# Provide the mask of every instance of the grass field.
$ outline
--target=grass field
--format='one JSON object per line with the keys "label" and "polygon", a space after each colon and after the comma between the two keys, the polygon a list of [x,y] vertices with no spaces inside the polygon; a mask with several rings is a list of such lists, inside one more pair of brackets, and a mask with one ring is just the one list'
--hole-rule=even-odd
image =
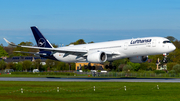
{"label": "grass field", "polygon": [[[114,82],[36,82],[32,81],[34,82],[8,81],[1,81],[0,84],[0,100],[3,101],[22,101],[26,100],[28,101],[32,100],[45,101],[77,101],[75,100],[82,101],[90,101],[94,100],[99,101],[97,100],[110,101],[133,101],[131,100],[140,101],[171,101],[179,101],[180,97],[180,83],[142,83]],[[21,93],[21,88],[23,88],[23,93]],[[56,87],[59,87],[59,92],[57,92],[58,88]],[[159,89],[157,89],[157,84],[159,87]],[[124,87],[124,86],[126,86],[126,92]],[[95,87],[95,92],[94,89],[94,85]]]}
{"label": "grass field", "polygon": [[[30,75],[24,74],[18,74],[20,75],[14,74],[1,74],[0,77],[74,77],[74,76],[60,75],[40,75],[36,74],[34,75],[28,74]],[[88,77],[87,75],[86,77]]]}

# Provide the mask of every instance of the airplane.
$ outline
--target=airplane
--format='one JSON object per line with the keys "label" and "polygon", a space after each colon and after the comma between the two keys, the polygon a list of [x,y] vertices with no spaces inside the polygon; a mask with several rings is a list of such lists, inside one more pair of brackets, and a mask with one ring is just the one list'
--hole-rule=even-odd
{"label": "airplane", "polygon": [[14,52],[28,53],[45,58],[56,60],[68,63],[77,62],[98,63],[103,63],[107,61],[111,62],[118,59],[129,58],[130,61],[134,63],[142,63],[147,61],[148,57],[148,55],[154,55],[161,54],[166,55],[171,52],[175,50],[176,48],[167,38],[159,37],[151,37],[139,38],[123,40],[111,41],[95,43],[77,45],[73,45],[55,48],[51,45],[51,44],[43,35],[36,26],[32,26],[31,29],[32,31],[37,44],[37,47],[31,46],[26,46],[16,45],[13,43],[4,38],[5,41],[10,45],[20,47],[28,48],[39,49],[39,52],[30,52],[16,51]]}

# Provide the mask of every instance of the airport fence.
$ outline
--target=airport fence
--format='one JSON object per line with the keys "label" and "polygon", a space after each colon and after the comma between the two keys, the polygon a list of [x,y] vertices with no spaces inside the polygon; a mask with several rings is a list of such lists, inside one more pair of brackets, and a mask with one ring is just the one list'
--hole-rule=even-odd
{"label": "airport fence", "polygon": [[[121,77],[121,78],[125,77],[126,79],[126,77],[133,78],[158,78],[159,76],[159,78],[163,77],[167,78],[165,77],[180,77],[180,73],[130,73],[116,72],[109,72],[105,73],[97,72],[94,73],[93,71],[91,74],[91,76],[96,77]],[[83,74],[85,74],[84,72]],[[88,74],[87,72],[86,74]]]}
{"label": "airport fence", "polygon": [[5,74],[20,75],[38,75],[36,74],[41,75],[60,75],[73,76],[77,74],[73,72],[76,72],[74,70],[70,70],[58,71],[41,71],[37,72],[27,71],[10,71],[0,70],[0,76],[1,74]]}
{"label": "airport fence", "polygon": [[[67,70],[65,71],[41,71],[37,74],[45,75],[60,75],[75,76],[90,77],[101,77],[110,78],[115,77],[120,78],[118,77],[123,78],[129,78],[127,77],[132,78],[162,78],[162,77],[166,78],[170,77],[171,78],[180,78],[180,73],[149,73],[145,72],[145,73],[134,72],[130,73],[132,72],[93,72],[95,71],[91,72],[80,72],[72,70],[71,71]],[[20,75],[20,74],[25,75],[23,74],[32,75],[34,74],[32,71],[13,71],[15,72],[11,72],[11,74]],[[9,74],[1,70],[0,73],[1,74]],[[38,73],[34,73],[36,74]]]}

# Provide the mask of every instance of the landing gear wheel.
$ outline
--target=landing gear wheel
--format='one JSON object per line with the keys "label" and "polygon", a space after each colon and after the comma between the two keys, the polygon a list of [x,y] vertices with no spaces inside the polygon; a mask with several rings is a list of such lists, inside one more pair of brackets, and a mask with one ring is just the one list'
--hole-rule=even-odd
{"label": "landing gear wheel", "polygon": [[163,53],[163,55],[164,57],[162,62],[165,63],[169,62],[167,60],[167,56],[168,54],[167,53]]}

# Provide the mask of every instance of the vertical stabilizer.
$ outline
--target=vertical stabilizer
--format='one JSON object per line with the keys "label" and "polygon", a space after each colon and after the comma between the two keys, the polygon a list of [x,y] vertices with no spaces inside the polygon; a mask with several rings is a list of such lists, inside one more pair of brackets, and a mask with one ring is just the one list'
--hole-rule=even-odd
{"label": "vertical stabilizer", "polygon": [[39,47],[53,48],[53,47],[50,43],[42,34],[38,29],[37,27],[33,26],[32,25],[31,29],[35,38],[38,48]]}

